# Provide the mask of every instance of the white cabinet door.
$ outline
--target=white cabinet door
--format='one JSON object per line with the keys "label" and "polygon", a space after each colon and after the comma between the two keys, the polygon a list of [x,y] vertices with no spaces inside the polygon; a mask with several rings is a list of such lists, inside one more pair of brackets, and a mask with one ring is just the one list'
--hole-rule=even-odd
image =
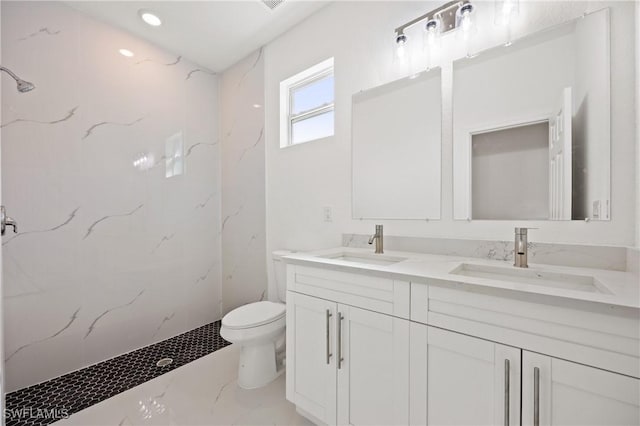
{"label": "white cabinet door", "polygon": [[337,333],[338,393],[338,425],[407,425],[409,420],[409,321],[349,306],[339,304],[337,311],[338,329]]}
{"label": "white cabinet door", "polygon": [[520,376],[521,350],[492,342],[420,324],[411,323],[410,390],[411,395],[410,423],[425,425],[518,425],[520,418]]}
{"label": "white cabinet door", "polygon": [[336,304],[322,299],[307,296],[288,291],[287,295],[286,364],[287,384],[286,389],[287,399],[296,405],[300,409],[326,424],[336,424],[336,402],[335,325]]}
{"label": "white cabinet door", "polygon": [[522,392],[523,404],[523,412],[522,425],[558,425],[608,425],[640,425],[640,380],[630,377],[534,353],[523,351],[523,388]]}

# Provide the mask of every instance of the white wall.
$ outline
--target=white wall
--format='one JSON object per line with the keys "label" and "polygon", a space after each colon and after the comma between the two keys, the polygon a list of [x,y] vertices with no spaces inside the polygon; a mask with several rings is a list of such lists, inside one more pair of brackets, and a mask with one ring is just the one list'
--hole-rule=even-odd
{"label": "white wall", "polygon": [[222,73],[220,82],[222,159],[222,255],[223,265],[222,310],[223,314],[238,306],[265,298],[267,286],[265,255],[265,187],[264,181],[265,167],[264,136],[264,56],[262,48]]}
{"label": "white wall", "polygon": [[[265,56],[267,219],[267,252],[276,248],[309,249],[341,245],[341,233],[370,233],[376,222],[384,223],[386,234],[397,235],[511,240],[514,225],[540,227],[530,236],[533,241],[629,245],[634,244],[636,193],[631,176],[635,175],[635,82],[634,57],[628,52],[635,51],[633,2],[522,2],[520,17],[512,32],[516,37],[578,17],[586,11],[594,11],[606,6],[612,8],[612,163],[612,221],[605,222],[454,221],[452,211],[452,142],[451,95],[452,91],[451,60],[464,54],[458,45],[448,57],[443,54],[433,65],[440,63],[443,69],[443,110],[442,221],[357,221],[351,219],[350,198],[350,127],[351,95],[358,91],[389,82],[414,70],[395,68],[392,57],[393,28],[437,6],[442,2],[390,2],[337,2],[321,10],[267,46]],[[336,132],[333,138],[279,150],[278,85],[281,80],[331,56],[335,56],[336,90]],[[478,2],[478,34],[474,37],[475,49],[502,43],[504,33],[493,25],[493,2]],[[323,222],[322,206],[333,206],[333,223]],[[442,46],[457,45],[454,36],[446,36]]]}
{"label": "white wall", "polygon": [[[3,237],[4,267],[5,372],[8,392],[164,339],[220,318],[220,174],[217,123],[217,78],[206,71],[191,72],[201,67],[112,27],[102,24],[58,2],[2,2],[2,63],[37,86],[31,93],[19,94],[12,79],[2,74],[2,201],[19,224],[20,233]],[[165,178],[165,139],[179,132],[183,132],[186,167],[185,175]],[[156,166],[144,171],[133,167],[133,161],[144,153],[155,156]],[[124,47],[136,53],[134,58],[126,58],[117,52]]]}

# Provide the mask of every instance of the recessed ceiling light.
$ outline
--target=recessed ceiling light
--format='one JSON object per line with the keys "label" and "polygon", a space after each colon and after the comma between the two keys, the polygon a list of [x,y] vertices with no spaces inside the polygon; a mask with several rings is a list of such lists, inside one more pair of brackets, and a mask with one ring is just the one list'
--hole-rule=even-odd
{"label": "recessed ceiling light", "polygon": [[142,20],[149,25],[154,26],[160,26],[162,23],[161,19],[158,16],[151,12],[147,10],[142,9],[137,12]]}
{"label": "recessed ceiling light", "polygon": [[126,57],[133,57],[134,55],[134,53],[127,49],[119,49],[119,53]]}
{"label": "recessed ceiling light", "polygon": [[254,109],[255,108],[258,109],[262,107],[262,105],[260,104],[256,104],[258,103],[252,105]]}

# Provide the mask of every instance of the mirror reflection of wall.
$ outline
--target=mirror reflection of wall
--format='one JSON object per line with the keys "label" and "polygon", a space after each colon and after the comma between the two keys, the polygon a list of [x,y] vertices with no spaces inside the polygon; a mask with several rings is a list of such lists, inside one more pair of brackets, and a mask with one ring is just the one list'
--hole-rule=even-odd
{"label": "mirror reflection of wall", "polygon": [[493,219],[510,220],[527,219],[534,220],[547,218],[549,211],[548,146],[549,125],[548,120],[536,123],[481,133],[472,135],[472,218],[477,219]]}
{"label": "mirror reflection of wall", "polygon": [[582,220],[586,218],[605,220],[610,218],[610,87],[609,12],[605,9],[559,26],[515,41],[512,46],[490,49],[472,58],[465,58],[454,63],[453,93],[454,141],[454,215],[455,219],[516,220]]}
{"label": "mirror reflection of wall", "polygon": [[403,79],[355,94],[352,99],[352,168],[353,190],[353,217],[373,219],[440,219],[441,173],[441,84],[440,68],[436,68],[412,77]]}

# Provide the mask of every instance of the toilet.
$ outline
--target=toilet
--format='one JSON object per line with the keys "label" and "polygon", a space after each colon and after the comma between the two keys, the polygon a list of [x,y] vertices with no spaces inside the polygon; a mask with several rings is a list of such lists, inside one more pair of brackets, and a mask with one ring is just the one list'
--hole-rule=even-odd
{"label": "toilet", "polygon": [[266,301],[261,301],[241,306],[228,313],[223,317],[220,335],[226,340],[240,346],[238,384],[241,388],[248,389],[258,388],[267,384],[284,372],[285,333],[286,267],[281,258],[291,252],[285,251],[276,251],[272,253],[273,260],[278,302]]}

